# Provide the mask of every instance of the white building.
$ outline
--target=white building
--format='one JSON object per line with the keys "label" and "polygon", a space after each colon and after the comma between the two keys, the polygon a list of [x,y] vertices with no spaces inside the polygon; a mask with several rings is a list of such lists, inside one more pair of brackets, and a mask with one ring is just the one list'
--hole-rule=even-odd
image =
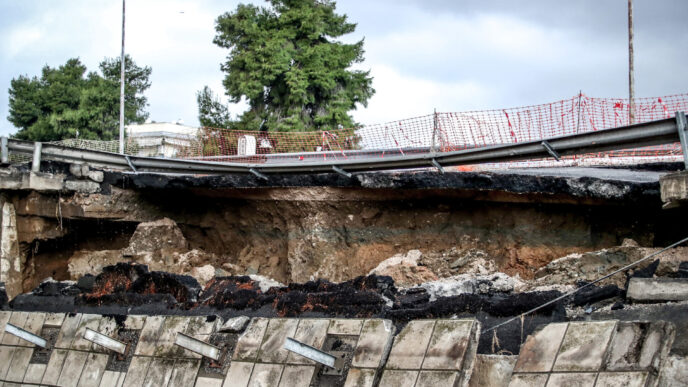
{"label": "white building", "polygon": [[176,157],[181,148],[191,146],[191,141],[195,139],[198,133],[199,128],[184,125],[180,123],[161,122],[159,123],[150,123],[131,125],[126,126],[126,130],[130,145],[137,146],[137,155],[142,156],[171,158]]}

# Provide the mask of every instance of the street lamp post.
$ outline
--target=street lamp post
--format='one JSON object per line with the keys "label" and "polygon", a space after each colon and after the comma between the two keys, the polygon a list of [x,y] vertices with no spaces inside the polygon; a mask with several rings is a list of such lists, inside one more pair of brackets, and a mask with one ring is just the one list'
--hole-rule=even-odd
{"label": "street lamp post", "polygon": [[125,88],[125,0],[122,0],[122,33],[121,56],[121,71],[120,94],[120,106],[119,129],[119,153],[124,155],[124,110],[125,98],[124,94]]}

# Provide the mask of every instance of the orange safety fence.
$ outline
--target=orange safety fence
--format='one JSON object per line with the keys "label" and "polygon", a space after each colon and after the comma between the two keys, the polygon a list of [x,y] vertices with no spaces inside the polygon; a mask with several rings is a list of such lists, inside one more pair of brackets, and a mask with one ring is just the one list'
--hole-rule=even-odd
{"label": "orange safety fence", "polygon": [[[505,109],[462,112],[442,112],[387,123],[347,129],[338,129],[304,132],[283,132],[241,131],[207,127],[199,128],[197,134],[181,140],[167,142],[176,148],[173,157],[179,158],[258,163],[270,163],[372,158],[377,158],[435,151],[442,152],[522,142],[624,126],[629,123],[629,100],[622,99],[589,97],[581,94],[572,98],[545,104]],[[688,93],[661,97],[635,99],[635,123],[639,123],[672,117],[676,111],[688,111]],[[676,159],[682,155],[679,144],[665,145],[579,156],[567,156],[566,160],[600,159],[609,161],[615,158],[633,158],[645,162]],[[133,136],[128,139],[131,150],[136,148],[131,143],[141,141]],[[499,164],[523,166],[523,162]]]}

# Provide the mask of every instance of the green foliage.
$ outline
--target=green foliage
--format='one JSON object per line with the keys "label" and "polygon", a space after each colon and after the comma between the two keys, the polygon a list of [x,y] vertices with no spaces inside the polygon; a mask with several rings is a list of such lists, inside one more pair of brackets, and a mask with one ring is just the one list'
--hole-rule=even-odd
{"label": "green foliage", "polygon": [[[86,67],[74,57],[58,68],[44,67],[40,77],[30,77],[22,75],[12,80],[9,92],[9,113],[8,120],[20,130],[15,134],[15,138],[37,141],[53,141],[77,137],[87,139],[112,140],[118,136],[119,126],[120,59],[106,59],[99,64],[102,75],[93,72],[86,74]],[[148,102],[142,93],[150,87],[149,78],[152,70],[148,67],[139,67],[126,55],[125,60],[125,124],[144,122],[149,115],[144,110]]]}
{"label": "green foliage", "polygon": [[240,116],[237,128],[249,130],[296,131],[326,130],[340,127],[352,127],[356,125],[348,112],[356,108],[357,104],[365,105],[374,92],[369,71],[351,70],[352,65],[363,61],[363,40],[350,44],[341,43],[338,38],[355,30],[355,24],[347,22],[347,16],[335,14],[335,2],[327,0],[269,0],[271,8],[240,4],[233,13],[227,13],[217,18],[214,43],[230,50],[226,62],[222,64],[222,69],[226,74],[223,84],[231,101],[236,103],[245,98],[250,108]]}
{"label": "green foliage", "polygon": [[224,105],[208,86],[204,86],[204,88],[196,93],[198,109],[198,117],[201,126],[217,128],[228,128],[232,126],[231,114],[230,114],[226,105]]}

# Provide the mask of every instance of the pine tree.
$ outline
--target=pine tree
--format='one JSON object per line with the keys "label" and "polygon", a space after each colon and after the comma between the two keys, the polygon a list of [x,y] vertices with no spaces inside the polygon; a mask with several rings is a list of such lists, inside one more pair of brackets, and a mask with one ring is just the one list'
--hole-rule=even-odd
{"label": "pine tree", "polygon": [[250,108],[241,115],[237,125],[238,129],[282,131],[306,131],[344,127],[352,127],[356,125],[349,112],[359,104],[365,106],[374,92],[369,71],[351,70],[352,65],[363,61],[363,40],[348,45],[336,39],[355,30],[356,25],[348,22],[346,16],[335,13],[335,2],[327,0],[269,0],[271,7],[259,7],[240,4],[234,12],[224,14],[217,19],[214,43],[230,50],[222,69],[226,74],[223,84],[231,102],[237,103],[244,97]]}

